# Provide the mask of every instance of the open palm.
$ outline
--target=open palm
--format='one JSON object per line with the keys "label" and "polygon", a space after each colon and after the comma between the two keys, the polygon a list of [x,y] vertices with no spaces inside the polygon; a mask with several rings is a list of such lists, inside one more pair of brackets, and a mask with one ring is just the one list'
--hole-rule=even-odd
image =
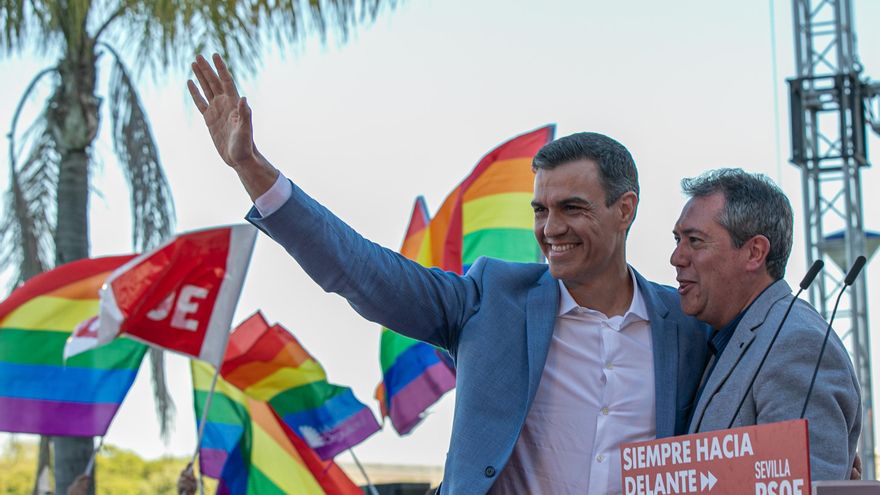
{"label": "open palm", "polygon": [[256,154],[253,137],[250,109],[245,98],[240,97],[231,75],[221,57],[214,53],[213,60],[216,69],[216,73],[204,56],[199,56],[191,66],[199,82],[199,86],[190,80],[186,83],[195,104],[203,116],[214,144],[222,159],[229,165],[234,167],[253,159]]}

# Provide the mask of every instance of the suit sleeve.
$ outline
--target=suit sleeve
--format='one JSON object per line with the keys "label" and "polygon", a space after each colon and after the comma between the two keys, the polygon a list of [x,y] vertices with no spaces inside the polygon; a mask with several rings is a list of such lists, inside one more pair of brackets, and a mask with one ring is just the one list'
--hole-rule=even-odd
{"label": "suit sleeve", "polygon": [[[848,479],[861,426],[861,401],[859,388],[848,356],[840,341],[833,333],[829,338],[806,412],[809,427],[811,471],[812,480]],[[757,379],[753,390],[758,424],[796,419],[800,416],[824,336],[825,324],[817,314],[815,318],[799,319],[791,318],[772,349],[765,365]]]}
{"label": "suit sleeve", "polygon": [[425,268],[393,251],[367,240],[293,184],[292,195],[280,209],[264,217],[252,208],[246,218],[283,247],[323,290],[342,295],[357,312],[367,319],[385,326],[407,336],[439,346],[454,352],[460,331],[466,321],[479,307],[480,288],[478,282],[482,267],[475,264],[467,276]]}

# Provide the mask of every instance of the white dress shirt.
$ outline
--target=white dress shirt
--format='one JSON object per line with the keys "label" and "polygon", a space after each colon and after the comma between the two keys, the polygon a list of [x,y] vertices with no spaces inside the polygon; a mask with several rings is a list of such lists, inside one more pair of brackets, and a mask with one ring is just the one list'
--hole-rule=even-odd
{"label": "white dress shirt", "polygon": [[289,180],[283,174],[279,173],[279,175],[272,187],[254,201],[255,207],[262,217],[266,217],[281,208],[284,204],[292,195],[292,186]]}
{"label": "white dress shirt", "polygon": [[619,444],[627,442],[648,440],[656,438],[654,373],[651,331],[646,307],[635,278],[631,271],[635,291],[631,304],[625,315],[608,318],[603,313],[579,306],[561,282],[559,308],[547,359],[536,395],[510,459],[490,491],[491,494],[621,494]]}

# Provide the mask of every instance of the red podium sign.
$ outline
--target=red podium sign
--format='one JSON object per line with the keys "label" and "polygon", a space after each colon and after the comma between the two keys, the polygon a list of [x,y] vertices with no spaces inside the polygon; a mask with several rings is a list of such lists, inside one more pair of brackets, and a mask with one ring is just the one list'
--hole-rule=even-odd
{"label": "red podium sign", "polygon": [[674,437],[620,445],[623,494],[630,495],[710,494],[715,495],[809,495],[811,488],[807,420],[794,420],[783,422]]}

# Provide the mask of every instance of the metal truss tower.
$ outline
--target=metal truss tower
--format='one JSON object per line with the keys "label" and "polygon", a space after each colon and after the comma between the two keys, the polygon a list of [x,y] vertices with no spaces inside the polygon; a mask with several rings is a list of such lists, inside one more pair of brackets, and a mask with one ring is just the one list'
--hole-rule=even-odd
{"label": "metal truss tower", "polygon": [[[793,0],[796,76],[789,80],[791,113],[792,163],[801,168],[808,267],[815,259],[826,259],[826,268],[810,289],[810,301],[827,320],[847,271],[857,256],[867,255],[860,175],[861,168],[868,166],[866,143],[866,120],[872,100],[880,91],[880,86],[870,84],[861,75],[862,68],[857,58],[851,0]],[[862,390],[864,420],[859,449],[863,462],[863,476],[867,479],[875,479],[874,428],[870,345],[865,277],[861,275],[843,298],[834,325],[851,355]]]}

